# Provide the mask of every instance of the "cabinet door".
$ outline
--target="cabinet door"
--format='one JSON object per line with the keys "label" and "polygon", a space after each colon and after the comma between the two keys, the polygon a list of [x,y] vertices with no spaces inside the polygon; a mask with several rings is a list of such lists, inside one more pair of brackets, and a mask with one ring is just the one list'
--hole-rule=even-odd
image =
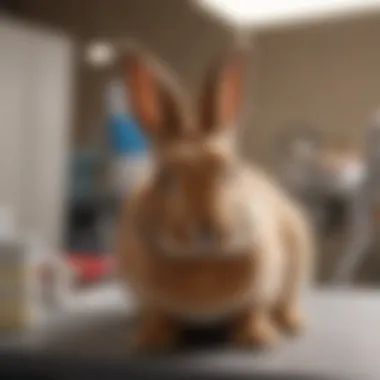
{"label": "cabinet door", "polygon": [[28,121],[28,116],[26,110],[29,95],[27,91],[29,87],[30,79],[29,61],[32,50],[27,33],[21,29],[16,28],[11,24],[0,18],[0,138],[0,207],[7,207],[15,214],[16,222],[20,222],[18,212],[19,205],[23,196],[22,191],[22,177],[24,170],[24,154],[21,143],[24,138],[24,127]]}
{"label": "cabinet door", "polygon": [[18,228],[23,232],[35,233],[55,249],[62,235],[62,221],[67,175],[66,164],[69,147],[68,142],[71,118],[71,102],[73,98],[71,92],[73,61],[73,46],[66,37],[0,18],[0,193],[0,206],[4,204],[12,209],[16,215]]}
{"label": "cabinet door", "polygon": [[32,226],[52,247],[56,248],[63,234],[63,215],[68,175],[67,161],[69,150],[69,141],[71,118],[71,103],[73,99],[71,87],[73,77],[72,72],[72,46],[70,42],[61,36],[50,35],[36,30],[32,35],[34,50],[31,62],[32,88],[33,94],[29,108],[31,123],[27,125],[27,136],[25,149],[30,167],[23,177],[25,194],[23,198],[24,202],[23,208],[25,221],[28,226]]}

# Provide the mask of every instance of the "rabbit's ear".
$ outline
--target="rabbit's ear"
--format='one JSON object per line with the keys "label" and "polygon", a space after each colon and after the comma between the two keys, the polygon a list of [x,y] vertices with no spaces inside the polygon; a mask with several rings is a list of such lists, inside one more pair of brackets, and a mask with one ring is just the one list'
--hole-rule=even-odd
{"label": "rabbit's ear", "polygon": [[247,52],[241,47],[235,49],[222,59],[218,61],[216,65],[212,67],[206,78],[205,84],[201,96],[201,102],[200,107],[202,128],[207,131],[221,130],[226,128],[230,128],[235,125],[238,117],[239,111],[242,101],[243,86]]}
{"label": "rabbit's ear", "polygon": [[133,114],[137,119],[148,136],[155,138],[173,137],[178,135],[189,123],[188,113],[184,103],[183,95],[180,93],[179,88],[172,77],[157,60],[147,53],[134,49],[124,55],[124,74],[126,89],[129,95]]}

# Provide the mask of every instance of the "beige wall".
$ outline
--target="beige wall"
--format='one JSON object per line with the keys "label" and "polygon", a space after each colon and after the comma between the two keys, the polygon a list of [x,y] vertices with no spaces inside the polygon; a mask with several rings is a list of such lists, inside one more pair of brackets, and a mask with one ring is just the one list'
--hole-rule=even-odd
{"label": "beige wall", "polygon": [[258,150],[260,156],[269,160],[274,154],[276,138],[289,123],[301,121],[308,123],[321,130],[331,144],[336,146],[346,144],[360,145],[371,113],[380,105],[380,17],[369,17],[356,20],[341,21],[264,33],[260,35],[258,43],[258,75],[256,113],[252,121],[252,128],[248,133],[253,138],[247,138],[246,150]]}

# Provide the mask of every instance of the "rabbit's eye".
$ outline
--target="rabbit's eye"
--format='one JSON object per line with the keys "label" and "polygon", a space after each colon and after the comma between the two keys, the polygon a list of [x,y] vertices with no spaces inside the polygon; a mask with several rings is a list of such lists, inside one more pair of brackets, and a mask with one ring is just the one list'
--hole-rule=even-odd
{"label": "rabbit's eye", "polygon": [[171,170],[167,168],[162,168],[158,176],[158,183],[160,187],[161,188],[165,191],[171,192],[177,189],[178,185],[178,181],[176,176],[175,175]]}

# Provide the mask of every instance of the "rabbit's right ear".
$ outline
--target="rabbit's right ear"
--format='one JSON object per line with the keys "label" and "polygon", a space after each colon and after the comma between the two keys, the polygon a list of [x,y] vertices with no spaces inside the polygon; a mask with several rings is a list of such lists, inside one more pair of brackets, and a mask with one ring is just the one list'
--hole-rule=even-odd
{"label": "rabbit's right ear", "polygon": [[225,55],[212,66],[206,77],[206,81],[202,93],[200,108],[202,129],[208,132],[212,132],[216,130],[231,128],[236,125],[237,120],[242,101],[242,96],[247,56],[247,50],[242,46],[236,46],[226,57]]}
{"label": "rabbit's right ear", "polygon": [[148,136],[155,139],[160,138],[173,137],[179,135],[189,123],[188,113],[184,103],[183,94],[180,93],[179,88],[170,74],[151,56],[145,52],[134,50],[124,55],[124,75],[126,90],[128,91],[133,113]]}

